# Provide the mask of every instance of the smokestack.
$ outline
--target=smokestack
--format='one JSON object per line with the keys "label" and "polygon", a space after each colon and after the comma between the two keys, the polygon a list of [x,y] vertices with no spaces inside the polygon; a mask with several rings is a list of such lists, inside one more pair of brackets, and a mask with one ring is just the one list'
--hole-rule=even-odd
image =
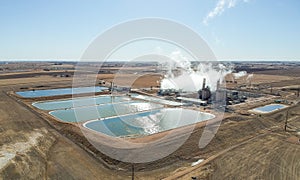
{"label": "smokestack", "polygon": [[206,78],[203,78],[203,83],[202,90],[205,89],[206,83]]}
{"label": "smokestack", "polygon": [[216,90],[219,90],[220,86],[220,79],[219,81],[218,79],[217,84]]}

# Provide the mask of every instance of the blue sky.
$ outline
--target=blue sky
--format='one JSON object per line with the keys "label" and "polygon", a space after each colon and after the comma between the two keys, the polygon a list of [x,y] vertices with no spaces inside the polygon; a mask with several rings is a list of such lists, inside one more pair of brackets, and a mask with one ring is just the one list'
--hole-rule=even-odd
{"label": "blue sky", "polygon": [[147,0],[32,0],[1,0],[0,5],[0,60],[27,59],[78,59],[94,38],[110,27],[125,21],[138,18],[150,17],[167,18],[189,26],[197,32],[209,45],[218,59],[223,60],[296,60],[300,59],[300,0],[294,0]]}

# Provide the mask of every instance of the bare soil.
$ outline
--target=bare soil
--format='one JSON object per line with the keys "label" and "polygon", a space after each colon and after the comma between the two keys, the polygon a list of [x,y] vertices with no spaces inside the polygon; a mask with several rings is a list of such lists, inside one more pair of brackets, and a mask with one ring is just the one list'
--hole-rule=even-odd
{"label": "bare soil", "polygon": [[[300,179],[299,169],[300,165],[300,146],[296,141],[300,136],[299,132],[300,126],[300,104],[295,104],[290,108],[265,115],[242,115],[238,113],[227,113],[214,139],[203,150],[198,147],[199,140],[204,130],[203,123],[198,124],[189,138],[177,151],[162,159],[154,162],[142,164],[135,164],[135,179],[190,179],[194,177],[202,179]],[[0,163],[0,179],[131,179],[131,164],[119,162],[108,157],[98,151],[86,140],[78,126],[60,122],[45,113],[30,107],[30,103],[39,99],[25,100],[14,96],[10,96],[7,92],[23,90],[24,87],[29,88],[36,87],[47,88],[72,87],[72,77],[66,78],[56,77],[45,75],[32,77],[12,77],[8,79],[3,78],[0,83],[0,159],[3,164]],[[128,79],[135,78],[134,87],[139,88],[146,88],[159,85],[158,80],[162,77],[157,74],[151,74],[140,76],[132,74],[126,74],[120,80],[120,86],[129,83]],[[297,84],[298,80],[296,76],[291,77],[286,73],[279,76],[271,73],[254,79],[258,83],[267,83],[272,80],[271,84],[285,85]],[[165,134],[161,133],[140,139],[132,139],[132,141],[139,142],[154,140]],[[171,144],[177,142],[176,135],[160,144],[162,150]],[[97,79],[109,82],[114,79],[114,74],[100,74]],[[288,131],[284,132],[284,123],[286,119],[286,114],[289,109],[288,126]],[[205,160],[198,165],[191,168],[191,163],[201,159]],[[21,144],[24,148],[19,151],[12,148]],[[184,132],[184,128],[176,130],[179,135]]]}

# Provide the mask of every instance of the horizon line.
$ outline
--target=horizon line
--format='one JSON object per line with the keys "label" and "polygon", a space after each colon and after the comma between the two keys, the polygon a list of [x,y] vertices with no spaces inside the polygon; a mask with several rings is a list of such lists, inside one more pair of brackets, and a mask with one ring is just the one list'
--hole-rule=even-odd
{"label": "horizon line", "polygon": [[[39,62],[79,62],[82,60],[78,59],[10,59],[6,60],[4,59],[0,59],[0,62]],[[258,62],[258,61],[269,62],[289,62],[300,61],[300,57],[299,59],[222,59],[212,60],[215,61],[232,61],[230,62],[239,61],[245,61],[245,62],[249,61],[253,61]],[[104,62],[129,62],[130,60],[119,59],[116,59],[112,60],[107,60]],[[85,60],[81,62],[94,62],[101,61],[96,59],[92,59],[90,60]],[[148,62],[146,61],[150,62],[150,60],[140,60],[141,63],[143,61]],[[205,60],[199,60],[199,62],[205,62]],[[153,60],[152,63],[153,61],[155,62],[157,60]],[[190,62],[196,62],[194,61],[196,60],[192,61]]]}

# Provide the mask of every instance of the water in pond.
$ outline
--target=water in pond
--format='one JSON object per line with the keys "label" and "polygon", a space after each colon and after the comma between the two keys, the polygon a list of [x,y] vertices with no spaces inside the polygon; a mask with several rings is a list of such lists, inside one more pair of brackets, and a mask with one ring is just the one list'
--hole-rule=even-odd
{"label": "water in pond", "polygon": [[178,102],[172,101],[159,98],[155,97],[148,96],[137,94],[131,94],[132,97],[138,99],[144,100],[152,102],[160,103],[161,104],[175,106],[180,106],[184,104],[180,102]]}
{"label": "water in pond", "polygon": [[110,136],[114,136],[118,137],[123,136],[144,135],[148,135],[172,129],[188,125],[207,120],[214,118],[215,116],[211,114],[187,109],[177,108],[165,108],[165,109],[150,111],[152,112],[145,112],[132,115],[129,115],[101,120],[95,120],[84,123],[84,127]]}
{"label": "water in pond", "polygon": [[108,96],[106,95],[104,96],[88,97],[71,99],[61,100],[50,101],[38,102],[31,104],[34,106],[40,109],[45,110],[67,109],[70,108],[86,106],[101,105],[99,104],[115,103],[122,102],[131,100],[130,98],[123,96]]}
{"label": "water in pond", "polygon": [[19,95],[26,98],[33,98],[40,97],[55,96],[59,95],[76,94],[91,93],[96,92],[100,92],[107,89],[106,87],[102,87],[96,86],[98,87],[87,87],[69,88],[52,89],[42,90],[33,90],[29,91],[15,92]]}
{"label": "water in pond", "polygon": [[279,104],[271,104],[269,105],[268,105],[260,107],[253,109],[253,111],[261,113],[267,113],[275,111],[286,107],[285,105]]}
{"label": "water in pond", "polygon": [[96,106],[81,107],[72,109],[60,110],[51,111],[50,114],[55,117],[65,122],[79,122],[109,117],[135,113],[144,111],[148,111],[154,109],[163,108],[163,106],[158,104],[149,103],[137,101],[131,101],[129,102],[124,102],[113,104],[107,104]]}

